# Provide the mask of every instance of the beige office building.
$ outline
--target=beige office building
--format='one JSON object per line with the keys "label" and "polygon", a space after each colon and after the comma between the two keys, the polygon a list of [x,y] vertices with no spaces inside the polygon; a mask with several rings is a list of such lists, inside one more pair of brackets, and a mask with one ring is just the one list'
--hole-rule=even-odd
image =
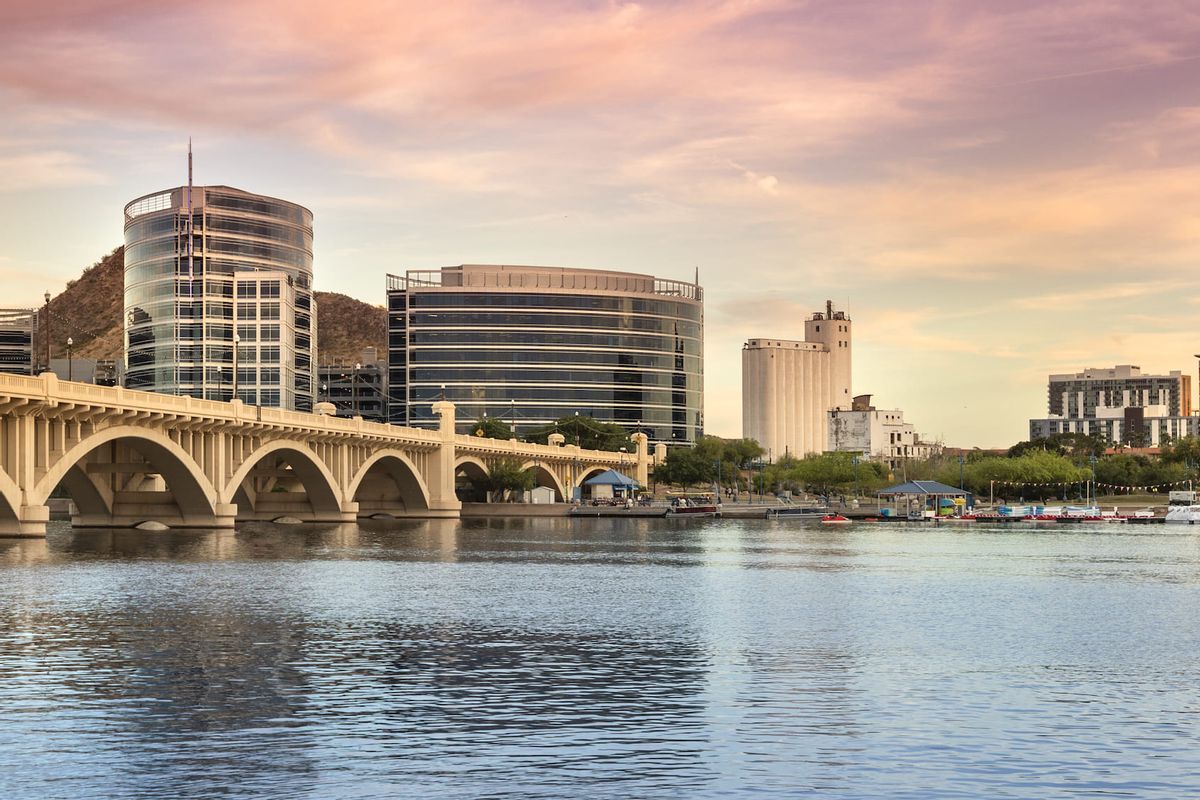
{"label": "beige office building", "polygon": [[804,341],[767,338],[749,340],[742,349],[743,406],[743,436],[757,440],[772,461],[787,455],[801,457],[826,450],[828,435],[828,410],[851,408],[852,323],[844,311],[834,311],[832,302],[827,302],[825,312],[815,312],[805,323]]}

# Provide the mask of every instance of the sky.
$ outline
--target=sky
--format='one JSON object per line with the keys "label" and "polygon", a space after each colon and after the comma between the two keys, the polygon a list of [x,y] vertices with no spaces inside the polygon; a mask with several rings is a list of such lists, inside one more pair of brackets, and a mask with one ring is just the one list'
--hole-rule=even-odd
{"label": "sky", "polygon": [[122,206],[137,196],[186,182],[186,139],[194,138],[197,184],[225,184],[298,202],[314,210],[316,287],[383,304],[385,274],[465,263],[545,264],[642,272],[680,280],[699,274],[706,293],[706,433],[741,436],[740,346],[752,337],[803,338],[803,318],[831,299],[855,320],[853,388],[884,408],[900,408],[923,436],[952,446],[1003,447],[1028,437],[1028,419],[1046,414],[1046,375],[1130,362],[1149,372],[1197,370],[1200,264],[1200,5],[1193,1],[1062,0],[601,2],[213,0],[188,4],[121,0],[5,0],[0,6],[0,273],[6,305],[34,305],[122,242]]}

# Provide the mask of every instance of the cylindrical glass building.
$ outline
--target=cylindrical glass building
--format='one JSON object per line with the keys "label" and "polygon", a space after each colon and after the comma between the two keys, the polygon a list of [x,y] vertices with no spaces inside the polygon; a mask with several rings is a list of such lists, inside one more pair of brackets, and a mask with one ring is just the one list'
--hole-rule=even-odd
{"label": "cylindrical glass building", "polygon": [[465,431],[485,413],[515,426],[518,434],[577,413],[646,433],[654,441],[692,443],[703,432],[703,295],[699,285],[631,273],[545,267],[465,265],[388,277],[390,421],[399,424],[434,427],[431,404],[443,396],[457,405],[460,430]]}
{"label": "cylindrical glass building", "polygon": [[312,295],[312,214],[306,207],[224,186],[189,187],[184,186],[138,198],[125,207],[125,279],[126,385],[131,388],[228,401],[235,394],[247,403],[311,411],[317,314]]}

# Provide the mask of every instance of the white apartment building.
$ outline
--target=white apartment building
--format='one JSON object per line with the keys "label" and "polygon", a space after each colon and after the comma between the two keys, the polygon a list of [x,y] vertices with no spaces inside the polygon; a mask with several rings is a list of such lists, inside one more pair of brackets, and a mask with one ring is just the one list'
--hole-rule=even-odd
{"label": "white apartment building", "polygon": [[743,437],[757,440],[772,461],[787,455],[798,457],[825,451],[828,438],[828,412],[833,409],[851,409],[852,322],[844,311],[835,311],[832,302],[827,302],[825,313],[817,312],[805,321],[805,336],[803,341],[772,338],[750,339],[742,349],[743,415]]}
{"label": "white apartment building", "polygon": [[1095,435],[1114,443],[1156,446],[1168,438],[1196,435],[1198,419],[1192,415],[1191,376],[1178,371],[1157,375],[1143,374],[1137,365],[1117,365],[1110,368],[1088,368],[1079,373],[1053,374],[1048,377],[1048,416],[1030,420],[1030,438],[1035,439],[1063,433],[1079,433]]}

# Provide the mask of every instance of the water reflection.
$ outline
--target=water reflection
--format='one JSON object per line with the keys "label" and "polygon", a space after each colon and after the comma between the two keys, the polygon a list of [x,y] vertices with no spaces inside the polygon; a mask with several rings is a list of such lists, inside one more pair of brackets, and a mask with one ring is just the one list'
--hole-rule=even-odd
{"label": "water reflection", "polygon": [[1189,796],[1200,764],[1200,725],[1192,712],[1200,633],[1195,590],[1200,574],[1200,550],[1192,537],[1093,532],[839,529],[761,521],[670,524],[655,520],[504,520],[391,520],[352,525],[249,525],[234,531],[101,531],[55,526],[46,540],[0,541],[0,786],[5,797],[387,797],[704,797],[746,793],[848,797],[1078,796],[1120,792],[1150,798]]}

